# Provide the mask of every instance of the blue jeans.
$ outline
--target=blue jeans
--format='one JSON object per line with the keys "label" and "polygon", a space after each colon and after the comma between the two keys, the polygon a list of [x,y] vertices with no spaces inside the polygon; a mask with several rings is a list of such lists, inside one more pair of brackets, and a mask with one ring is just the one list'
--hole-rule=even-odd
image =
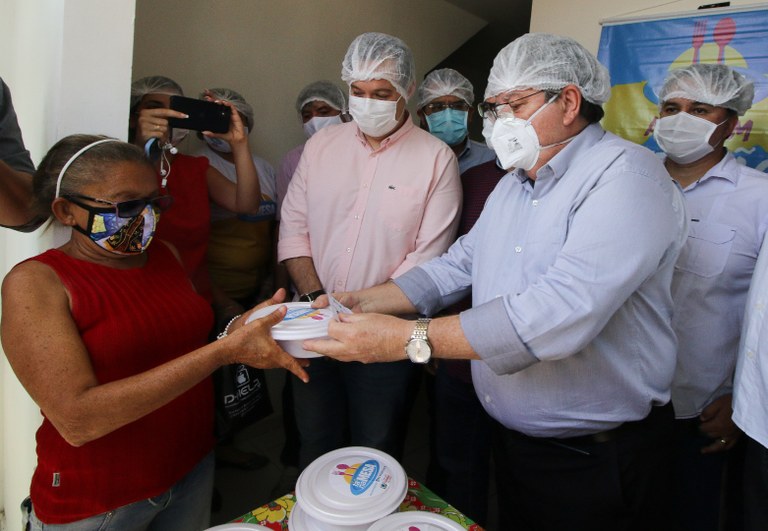
{"label": "blue jeans", "polygon": [[405,433],[405,427],[408,383],[417,370],[410,361],[366,364],[355,362],[340,362],[327,358],[312,359],[307,371],[311,380],[306,384],[297,379],[292,384],[294,396],[296,420],[300,436],[299,467],[303,469],[318,457],[332,450],[351,445],[372,447],[386,452],[399,460]]}
{"label": "blue jeans", "polygon": [[[33,506],[29,516],[28,531],[201,531],[209,527],[211,503],[214,478],[214,456],[211,452],[189,473],[167,491],[158,496],[135,502],[101,514],[66,524],[44,524],[36,517]],[[22,512],[26,506],[22,503]]]}

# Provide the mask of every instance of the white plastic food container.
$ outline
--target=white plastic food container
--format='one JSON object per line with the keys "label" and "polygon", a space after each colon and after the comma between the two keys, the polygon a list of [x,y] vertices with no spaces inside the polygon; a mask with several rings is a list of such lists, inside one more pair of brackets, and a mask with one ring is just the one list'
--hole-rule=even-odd
{"label": "white plastic food container", "polygon": [[465,531],[462,526],[442,515],[424,511],[408,511],[397,513],[387,516],[372,524],[367,531]]}
{"label": "white plastic food container", "polygon": [[247,319],[246,323],[265,316],[273,312],[282,305],[288,308],[285,318],[271,329],[272,336],[286,352],[297,358],[321,357],[318,353],[307,351],[302,348],[302,341],[308,339],[314,339],[327,338],[328,324],[336,316],[330,308],[312,309],[309,302],[292,302],[282,304],[272,305],[261,309],[255,312]]}
{"label": "white plastic food container", "polygon": [[296,518],[296,526],[300,525],[299,518],[310,522],[304,527],[295,528],[289,524],[291,531],[365,531],[374,522],[396,511],[407,494],[407,477],[401,465],[389,455],[376,449],[364,447],[347,447],[324,454],[309,465],[301,474],[296,485],[297,504],[300,508],[300,513]]}
{"label": "white plastic food container", "polygon": [[237,523],[228,523],[209,528],[204,531],[259,531],[263,530],[266,531],[270,531],[270,529],[266,527],[257,524]]}

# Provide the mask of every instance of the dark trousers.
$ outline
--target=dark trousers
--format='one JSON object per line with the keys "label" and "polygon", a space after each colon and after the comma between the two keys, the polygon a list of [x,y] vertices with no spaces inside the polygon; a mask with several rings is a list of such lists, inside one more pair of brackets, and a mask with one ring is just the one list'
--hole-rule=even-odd
{"label": "dark trousers", "polygon": [[427,474],[427,486],[480,525],[484,525],[487,517],[492,421],[477,397],[473,384],[455,376],[447,368],[447,363],[441,361],[433,378],[434,399],[432,405],[432,453]]}
{"label": "dark trousers", "polygon": [[520,531],[659,531],[672,529],[670,520],[673,413],[671,406],[653,407],[649,416],[640,421],[628,422],[613,430],[596,435],[563,439],[546,439],[529,437],[496,424],[493,441],[498,493],[500,529]]}
{"label": "dark trousers", "polygon": [[743,475],[744,483],[744,528],[748,531],[763,531],[768,530],[768,449],[744,434],[746,441],[746,450]]}

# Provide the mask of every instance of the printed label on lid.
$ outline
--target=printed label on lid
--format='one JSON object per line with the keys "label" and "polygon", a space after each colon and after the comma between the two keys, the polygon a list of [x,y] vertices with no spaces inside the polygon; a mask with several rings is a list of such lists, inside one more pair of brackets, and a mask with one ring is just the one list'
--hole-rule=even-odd
{"label": "printed label on lid", "polygon": [[[391,484],[392,478],[392,474],[388,467],[381,465],[378,460],[370,459],[364,462],[351,465],[340,463],[331,471],[332,482],[338,491],[355,496],[360,496],[364,494],[367,496],[375,496],[387,490]],[[342,482],[333,478],[343,478]]]}
{"label": "printed label on lid", "polygon": [[306,308],[289,308],[283,321],[288,321],[302,319],[311,319],[321,321],[327,319],[327,316],[322,313],[320,309]]}

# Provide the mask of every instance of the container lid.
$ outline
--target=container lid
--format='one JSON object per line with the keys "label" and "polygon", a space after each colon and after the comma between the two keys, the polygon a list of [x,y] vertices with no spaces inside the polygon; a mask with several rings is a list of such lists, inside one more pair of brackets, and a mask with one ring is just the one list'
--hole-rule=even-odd
{"label": "container lid", "polygon": [[272,305],[256,311],[247,319],[246,323],[265,316],[273,312],[281,306],[287,306],[288,310],[284,319],[272,327],[272,337],[276,340],[300,340],[327,337],[328,323],[335,318],[334,312],[329,308],[313,309],[310,302],[291,302],[282,304]]}
{"label": "container lid", "polygon": [[426,511],[405,511],[407,512],[396,513],[385,517],[372,524],[367,531],[465,531],[464,527],[444,516]]}
{"label": "container lid", "polygon": [[288,523],[288,529],[295,531],[331,531],[329,527],[324,526],[329,525],[309,517],[302,507],[300,503],[296,502],[293,506],[290,513]]}
{"label": "container lid", "polygon": [[371,523],[395,511],[403,500],[407,492],[407,477],[401,465],[392,457],[381,451],[366,447],[348,447],[329,452],[313,461],[301,474],[296,485],[296,497],[305,512],[315,519],[325,522],[343,525],[355,525]]}
{"label": "container lid", "polygon": [[228,523],[206,529],[205,531],[256,531],[261,530],[270,531],[270,529],[266,527],[257,524],[239,523]]}

